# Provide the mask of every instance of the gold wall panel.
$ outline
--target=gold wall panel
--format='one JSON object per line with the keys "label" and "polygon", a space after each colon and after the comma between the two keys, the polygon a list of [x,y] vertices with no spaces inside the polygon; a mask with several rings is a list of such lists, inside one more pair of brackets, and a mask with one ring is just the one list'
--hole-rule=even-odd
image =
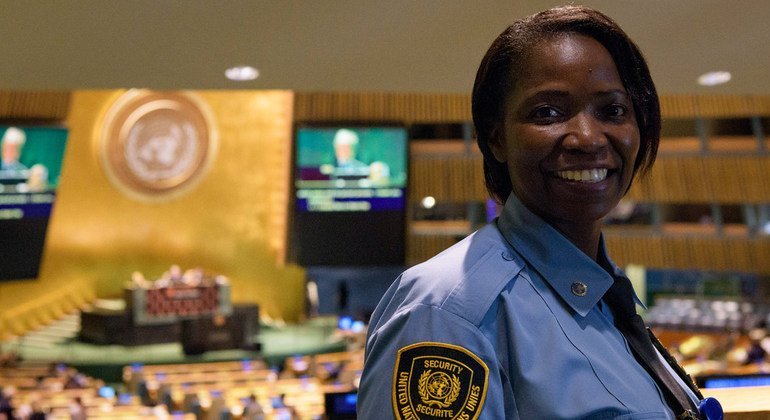
{"label": "gold wall panel", "polygon": [[661,112],[664,118],[691,118],[697,114],[695,104],[695,102],[691,96],[679,95],[681,96],[672,96],[660,97]]}
{"label": "gold wall panel", "polygon": [[471,120],[471,111],[470,96],[465,94],[429,94],[407,93],[347,93],[308,92],[295,94],[295,120],[300,121],[395,121],[407,123],[420,122],[464,122]]}
{"label": "gold wall panel", "polygon": [[724,118],[758,116],[770,116],[770,96],[715,95],[665,95],[660,97],[661,111],[664,118],[695,118],[699,117],[706,118]]}
{"label": "gold wall panel", "polygon": [[638,201],[692,203],[767,203],[770,199],[770,179],[767,175],[770,170],[770,155],[725,155],[691,156],[659,155],[650,173],[646,176],[638,179],[629,192],[629,197]]}
{"label": "gold wall panel", "polygon": [[172,264],[179,264],[184,268],[201,267],[215,274],[223,274],[231,278],[233,301],[238,302],[257,302],[269,315],[292,320],[304,312],[304,270],[284,264],[292,125],[293,93],[286,91],[198,91],[194,93],[211,108],[219,137],[219,150],[207,173],[193,189],[174,199],[160,202],[141,201],[125,195],[110,183],[98,162],[96,148],[103,118],[108,108],[125,91],[78,91],[73,93],[67,124],[70,130],[60,186],[49,228],[39,280],[0,283],[0,307],[5,311],[44,292],[76,283],[102,297],[119,296],[123,285],[135,269],[155,279]]}
{"label": "gold wall panel", "polygon": [[0,94],[0,118],[7,119],[48,120],[60,121],[65,119],[67,115],[70,99],[70,92],[66,91],[2,91]]}
{"label": "gold wall panel", "polygon": [[419,202],[424,196],[433,196],[437,201],[462,202],[481,200],[488,198],[484,180],[482,159],[480,155],[463,155],[436,157],[428,156],[416,156],[412,155],[410,163],[410,180],[408,190],[408,201],[412,203]]}
{"label": "gold wall panel", "polygon": [[751,272],[770,276],[770,261],[767,257],[770,253],[770,238],[764,237],[751,238],[741,237],[717,237],[705,235],[678,235],[666,236],[638,235],[614,232],[605,232],[606,243],[616,263],[620,265],[637,264],[652,268],[695,269],[702,270]]}
{"label": "gold wall panel", "polygon": [[719,117],[745,117],[755,115],[754,98],[747,96],[708,95],[710,96],[698,96],[695,98],[697,115],[704,118]]}

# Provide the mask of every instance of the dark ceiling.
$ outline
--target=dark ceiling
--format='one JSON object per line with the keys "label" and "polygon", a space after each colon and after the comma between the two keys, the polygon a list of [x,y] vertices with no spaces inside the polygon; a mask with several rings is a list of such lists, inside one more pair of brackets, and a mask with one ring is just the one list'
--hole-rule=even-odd
{"label": "dark ceiling", "polygon": [[[476,68],[489,43],[514,19],[560,3],[542,0],[523,1],[397,0],[252,1],[150,0],[129,1],[83,0],[78,1],[0,0],[0,52],[3,58],[0,89],[17,90],[140,87],[160,89],[289,89],[305,91],[376,91],[470,93]],[[770,5],[767,0],[594,0],[582,2],[614,17],[645,51],[660,93],[703,93],[770,94]],[[261,71],[258,80],[236,83],[224,78],[224,68],[241,64],[253,65]],[[708,88],[696,85],[697,75],[710,70],[729,70],[734,79],[726,85]]]}

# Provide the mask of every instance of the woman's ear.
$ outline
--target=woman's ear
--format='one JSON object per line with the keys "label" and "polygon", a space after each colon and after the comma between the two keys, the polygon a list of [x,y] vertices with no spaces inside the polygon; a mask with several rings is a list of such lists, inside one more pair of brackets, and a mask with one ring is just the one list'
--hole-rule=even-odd
{"label": "woman's ear", "polygon": [[488,144],[496,160],[501,163],[505,163],[507,160],[507,151],[503,134],[503,130],[501,130],[499,125],[496,125],[490,132],[489,140]]}

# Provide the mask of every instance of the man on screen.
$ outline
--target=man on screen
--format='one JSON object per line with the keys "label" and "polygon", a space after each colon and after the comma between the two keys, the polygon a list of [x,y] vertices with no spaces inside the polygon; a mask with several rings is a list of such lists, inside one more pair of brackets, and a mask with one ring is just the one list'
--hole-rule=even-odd
{"label": "man on screen", "polygon": [[5,132],[1,140],[2,146],[2,161],[0,164],[0,178],[5,179],[17,179],[21,181],[26,180],[28,173],[28,168],[19,161],[22,149],[26,141],[26,136],[23,130],[14,127],[9,127]]}
{"label": "man on screen", "polygon": [[347,129],[341,129],[336,132],[333,142],[335,157],[335,166],[333,174],[333,178],[344,179],[357,179],[369,177],[369,166],[356,158],[359,141],[358,135],[353,130]]}
{"label": "man on screen", "polygon": [[373,186],[388,186],[390,182],[390,168],[385,162],[381,161],[373,161],[369,166],[369,174],[368,179],[369,183]]}
{"label": "man on screen", "polygon": [[48,174],[48,170],[43,164],[33,164],[27,172],[27,177],[26,182],[23,182],[16,185],[16,190],[19,192],[42,192],[49,189]]}

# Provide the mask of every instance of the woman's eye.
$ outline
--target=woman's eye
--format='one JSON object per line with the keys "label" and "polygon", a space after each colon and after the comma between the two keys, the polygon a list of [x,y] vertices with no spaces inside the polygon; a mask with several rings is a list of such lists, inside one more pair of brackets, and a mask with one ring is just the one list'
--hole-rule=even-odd
{"label": "woman's eye", "polygon": [[604,115],[611,118],[615,118],[625,116],[627,113],[627,109],[625,106],[618,104],[612,104],[604,108]]}
{"label": "woman's eye", "polygon": [[530,114],[530,118],[537,120],[548,120],[557,118],[561,116],[561,112],[555,108],[551,106],[542,106],[537,108]]}

